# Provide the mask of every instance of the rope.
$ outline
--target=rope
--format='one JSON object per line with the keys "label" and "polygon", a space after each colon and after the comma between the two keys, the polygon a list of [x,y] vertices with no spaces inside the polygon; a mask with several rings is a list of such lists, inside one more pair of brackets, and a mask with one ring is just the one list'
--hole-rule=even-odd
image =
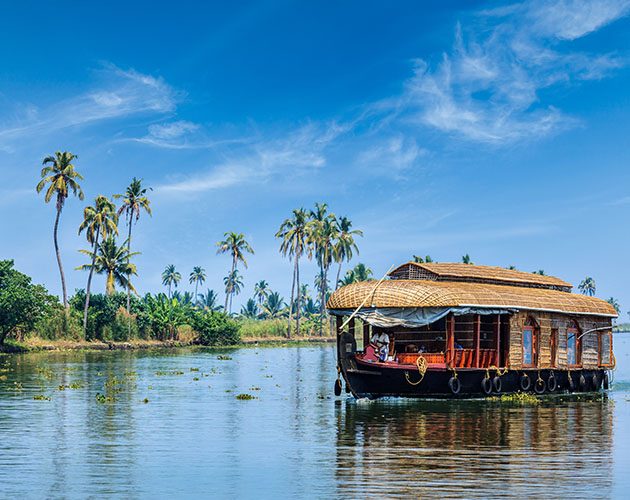
{"label": "rope", "polygon": [[500,377],[508,373],[508,367],[500,368],[494,365],[493,365],[486,369],[487,374],[487,378],[489,378],[489,370],[495,370],[498,377]]}
{"label": "rope", "polygon": [[416,360],[416,366],[420,375],[420,379],[416,382],[411,382],[408,371],[405,371],[405,376],[407,381],[410,385],[415,386],[421,383],[424,377],[428,367],[426,359],[422,356],[418,356]]}

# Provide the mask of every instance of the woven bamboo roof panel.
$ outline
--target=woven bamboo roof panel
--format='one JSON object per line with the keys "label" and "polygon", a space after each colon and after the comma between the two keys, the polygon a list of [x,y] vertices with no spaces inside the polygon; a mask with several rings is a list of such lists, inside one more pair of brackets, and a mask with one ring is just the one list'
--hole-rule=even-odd
{"label": "woven bamboo roof panel", "polygon": [[459,263],[423,263],[407,262],[394,270],[388,275],[394,279],[413,279],[443,281],[465,281],[483,283],[506,284],[517,286],[526,286],[538,288],[549,288],[564,291],[571,291],[571,284],[553,276],[548,276],[491,266],[474,265]]}
{"label": "woven bamboo roof panel", "polygon": [[328,309],[347,309],[354,310],[362,304],[366,307],[461,307],[506,308],[524,310],[552,311],[575,314],[603,315],[613,317],[617,316],[616,311],[608,302],[600,299],[551,289],[478,283],[417,280],[386,280],[378,284],[377,280],[356,283],[342,287],[333,293],[327,304]]}

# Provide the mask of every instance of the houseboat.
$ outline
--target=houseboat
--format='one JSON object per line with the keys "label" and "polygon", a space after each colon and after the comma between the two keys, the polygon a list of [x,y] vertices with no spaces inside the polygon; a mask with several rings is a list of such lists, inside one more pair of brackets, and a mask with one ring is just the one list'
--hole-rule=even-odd
{"label": "houseboat", "polygon": [[454,263],[421,263],[409,262],[396,268],[380,281],[364,281],[341,287],[332,294],[327,305],[337,337],[337,367],[339,375],[334,392],[339,395],[342,389],[341,378],[345,383],[345,389],[356,397],[376,398],[386,396],[419,397],[456,397],[493,395],[520,391],[541,394],[563,391],[590,392],[609,388],[609,371],[615,367],[611,322],[618,314],[607,301],[571,292],[572,285],[558,278],[497,267]]}

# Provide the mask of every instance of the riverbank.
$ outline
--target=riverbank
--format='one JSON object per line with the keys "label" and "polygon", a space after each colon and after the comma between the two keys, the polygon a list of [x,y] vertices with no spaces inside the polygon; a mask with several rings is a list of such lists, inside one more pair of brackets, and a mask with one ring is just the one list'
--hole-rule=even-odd
{"label": "riverbank", "polygon": [[[195,342],[171,340],[162,341],[137,339],[123,342],[87,341],[57,340],[50,340],[37,337],[30,337],[21,342],[8,341],[0,347],[0,352],[7,354],[40,351],[94,350],[94,351],[117,350],[160,349],[178,348],[198,346],[199,347],[213,347],[211,346],[202,346]],[[223,348],[251,347],[258,345],[291,345],[310,344],[331,343],[335,341],[334,337],[326,336],[302,336],[289,339],[281,336],[260,336],[262,337],[242,338],[240,342],[234,345],[216,346]]]}

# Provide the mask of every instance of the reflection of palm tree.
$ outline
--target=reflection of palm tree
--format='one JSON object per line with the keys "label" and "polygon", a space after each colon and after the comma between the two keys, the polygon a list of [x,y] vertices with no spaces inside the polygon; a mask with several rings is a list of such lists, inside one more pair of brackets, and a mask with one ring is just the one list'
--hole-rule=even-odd
{"label": "reflection of palm tree", "polygon": [[54,195],[56,198],[56,215],[53,233],[55,251],[61,279],[63,302],[66,309],[68,308],[68,304],[65,277],[58,242],[58,229],[60,216],[66,199],[68,198],[70,191],[82,201],[84,197],[83,191],[77,181],[84,178],[76,171],[72,161],[78,157],[70,152],[56,152],[54,156],[47,156],[43,161],[44,166],[41,171],[42,178],[36,187],[38,194],[48,183],[49,186],[45,194],[45,202],[48,203]]}
{"label": "reflection of palm tree", "polygon": [[255,284],[254,291],[254,298],[258,303],[258,304],[262,305],[268,296],[270,292],[269,286],[266,280],[261,280]]}
{"label": "reflection of palm tree", "polygon": [[[230,253],[232,257],[232,265],[230,273],[228,276],[237,276],[234,274],[237,269],[237,265],[240,260],[247,269],[247,263],[245,257],[245,252],[253,254],[254,252],[249,243],[245,240],[245,236],[241,233],[227,232],[224,235],[225,239],[221,241],[217,242],[218,249],[216,254]],[[234,292],[234,288],[226,288],[225,310],[228,310],[228,301],[231,300],[231,296]]]}
{"label": "reflection of palm tree", "polygon": [[98,195],[95,200],[94,206],[89,206],[84,209],[84,219],[79,228],[79,234],[85,230],[87,241],[93,245],[92,250],[92,261],[89,272],[87,281],[83,320],[83,329],[85,334],[87,327],[88,310],[90,301],[91,282],[95,268],[95,263],[99,241],[99,237],[107,238],[111,234],[118,234],[116,208],[113,202],[103,195]]}
{"label": "reflection of palm tree", "polygon": [[128,288],[135,293],[135,289],[129,280],[129,276],[137,274],[135,264],[130,262],[131,257],[140,254],[137,252],[129,253],[126,240],[121,246],[117,245],[114,237],[110,235],[109,237],[100,243],[95,256],[93,252],[86,250],[79,251],[89,256],[94,264],[84,264],[76,269],[83,270],[93,269],[98,274],[106,274],[106,291],[107,295],[112,295],[115,291],[115,285],[118,284],[124,288]]}
{"label": "reflection of palm tree", "polygon": [[[295,289],[300,289],[299,260],[305,251],[307,246],[308,232],[308,215],[304,209],[295,209],[291,218],[284,220],[275,236],[282,239],[280,250],[283,256],[288,256],[293,259],[293,274],[289,307],[287,337],[291,338],[291,322],[294,303]],[[296,319],[296,332],[299,336],[300,320],[300,295],[298,292],[297,296]]]}
{"label": "reflection of palm tree", "polygon": [[172,296],[171,291],[173,286],[176,288],[178,284],[181,280],[181,273],[177,272],[175,266],[171,264],[166,267],[162,274],[162,284],[168,287],[168,294],[169,300]]}
{"label": "reflection of palm tree", "polygon": [[[131,252],[132,225],[138,221],[142,210],[151,215],[150,201],[146,195],[147,191],[152,189],[142,187],[142,180],[134,177],[124,194],[117,194],[113,196],[116,199],[122,198],[122,204],[118,212],[119,216],[124,213],[127,219],[128,229],[128,237],[127,242],[128,248],[128,252]],[[127,287],[127,312],[130,313],[130,289]]]}
{"label": "reflection of palm tree", "polygon": [[589,296],[593,296],[596,292],[596,285],[594,279],[591,277],[587,277],[577,286],[581,293]]}
{"label": "reflection of palm tree", "polygon": [[337,239],[334,246],[334,259],[339,265],[335,283],[336,283],[335,287],[337,288],[339,280],[343,261],[349,262],[352,258],[355,251],[358,256],[359,253],[358,248],[354,240],[355,236],[363,236],[363,232],[360,230],[351,230],[352,222],[346,217],[341,216],[337,220]]}
{"label": "reflection of palm tree", "polygon": [[194,294],[195,302],[197,301],[198,291],[198,286],[203,284],[205,282],[206,278],[205,270],[199,266],[195,266],[190,274],[189,279],[189,284],[195,284],[195,290]]}
{"label": "reflection of palm tree", "polygon": [[234,269],[229,275],[224,278],[225,289],[226,291],[226,296],[229,297],[229,304],[228,313],[231,313],[232,307],[232,300],[234,295],[238,295],[243,287],[243,283],[242,278],[239,273],[237,269]]}

